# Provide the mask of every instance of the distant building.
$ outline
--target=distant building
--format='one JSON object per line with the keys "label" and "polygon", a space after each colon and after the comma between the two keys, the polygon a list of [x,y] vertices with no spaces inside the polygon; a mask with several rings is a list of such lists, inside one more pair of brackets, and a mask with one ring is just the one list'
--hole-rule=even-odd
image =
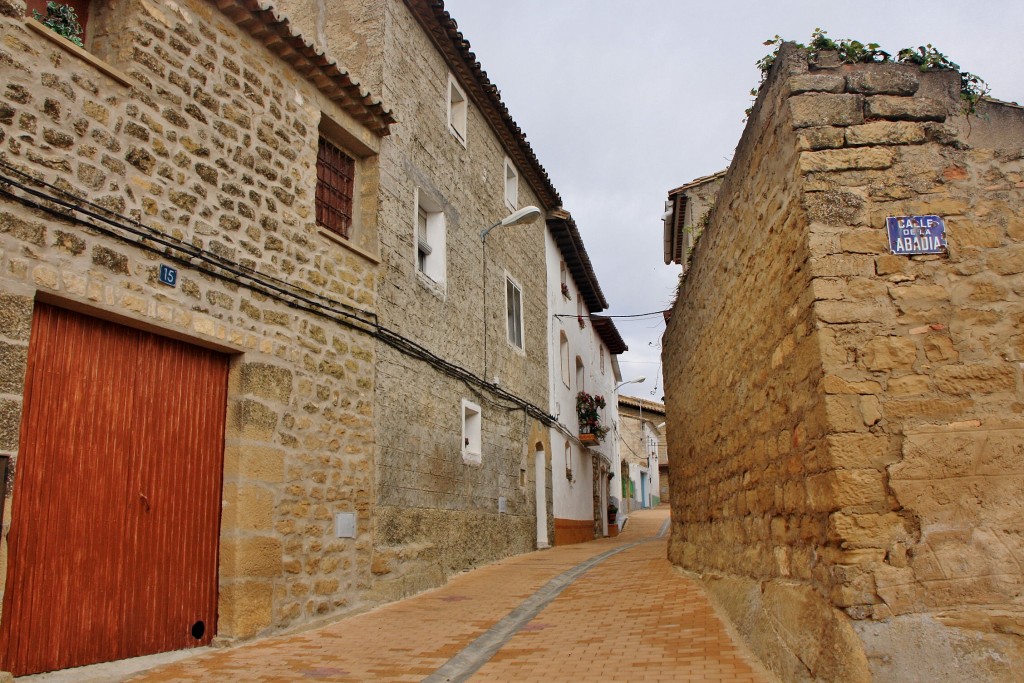
{"label": "distant building", "polygon": [[[619,396],[617,401],[619,412],[619,429],[618,436],[621,458],[623,512],[658,506],[661,501],[663,486],[666,494],[668,490],[667,483],[668,464],[666,452],[665,427],[665,404],[629,396]],[[661,478],[663,474],[667,476],[664,483]]]}
{"label": "distant building", "polygon": [[689,266],[689,259],[696,242],[708,222],[726,171],[699,178],[670,191],[665,206],[666,210],[663,220],[663,241],[664,261],[666,265],[673,263],[681,264],[684,274]]}

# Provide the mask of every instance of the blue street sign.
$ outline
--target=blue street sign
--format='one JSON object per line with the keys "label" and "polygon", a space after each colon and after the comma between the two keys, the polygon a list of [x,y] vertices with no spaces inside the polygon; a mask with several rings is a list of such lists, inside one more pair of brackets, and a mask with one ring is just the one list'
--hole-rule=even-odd
{"label": "blue street sign", "polygon": [[159,281],[163,284],[173,287],[176,287],[177,277],[177,269],[167,265],[161,264],[159,267]]}
{"label": "blue street sign", "polygon": [[947,250],[944,220],[938,216],[932,215],[917,216],[886,217],[886,224],[891,253],[901,255],[932,254],[944,254]]}

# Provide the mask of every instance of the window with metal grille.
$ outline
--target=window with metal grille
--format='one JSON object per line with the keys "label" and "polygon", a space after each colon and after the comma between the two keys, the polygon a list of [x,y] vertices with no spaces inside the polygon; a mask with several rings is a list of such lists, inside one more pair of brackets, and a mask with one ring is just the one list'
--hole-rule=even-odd
{"label": "window with metal grille", "polygon": [[343,237],[348,238],[352,223],[354,190],[355,160],[333,144],[321,137],[319,143],[317,162],[317,181],[315,202],[316,218],[317,224]]}

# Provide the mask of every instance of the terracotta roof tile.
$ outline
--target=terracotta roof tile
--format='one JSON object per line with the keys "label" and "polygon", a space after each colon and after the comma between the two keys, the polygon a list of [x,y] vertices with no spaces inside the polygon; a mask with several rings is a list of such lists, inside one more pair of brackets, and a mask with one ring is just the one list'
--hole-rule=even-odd
{"label": "terracotta roof tile", "polygon": [[334,102],[373,132],[380,136],[388,135],[390,125],[396,122],[392,112],[384,107],[381,101],[365,90],[333,58],[319,51],[297,32],[293,30],[287,17],[278,14],[273,6],[263,4],[258,0],[207,0],[211,4],[219,8],[226,16],[287,63]]}

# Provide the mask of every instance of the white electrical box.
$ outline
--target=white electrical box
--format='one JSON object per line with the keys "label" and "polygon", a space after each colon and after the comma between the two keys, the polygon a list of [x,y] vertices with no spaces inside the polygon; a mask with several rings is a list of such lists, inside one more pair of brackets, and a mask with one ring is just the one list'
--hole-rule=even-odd
{"label": "white electrical box", "polygon": [[335,536],[338,538],[356,538],[356,513],[352,512],[338,512],[335,516]]}

